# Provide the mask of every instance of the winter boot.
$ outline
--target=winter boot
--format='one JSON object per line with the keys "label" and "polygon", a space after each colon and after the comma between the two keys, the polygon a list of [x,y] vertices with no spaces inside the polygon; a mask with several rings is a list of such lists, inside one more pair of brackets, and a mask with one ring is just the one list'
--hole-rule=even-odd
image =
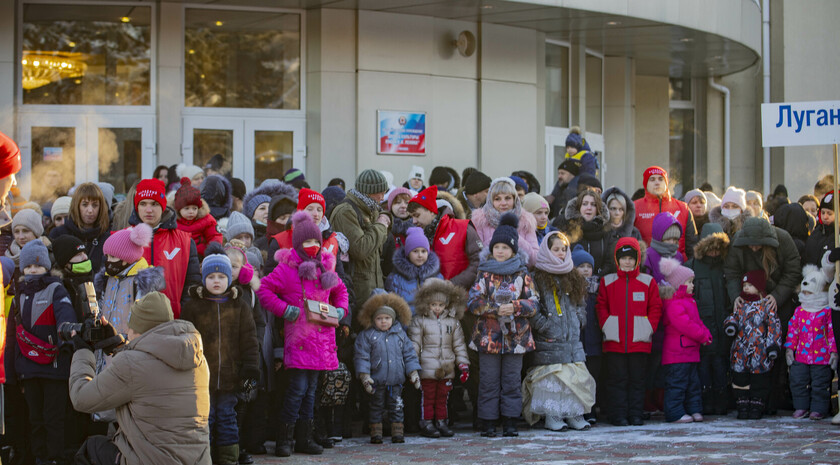
{"label": "winter boot", "polygon": [[518,437],[517,422],[517,418],[509,417],[503,417],[503,437]]}
{"label": "winter boot", "polygon": [[319,455],[323,453],[323,447],[316,443],[313,438],[314,428],[312,419],[300,419],[297,423],[295,434],[294,452],[315,455]]}
{"label": "winter boot", "polygon": [[749,419],[750,409],[750,402],[749,398],[745,397],[739,397],[736,402],[737,412],[737,418],[742,420]]}
{"label": "winter boot", "polygon": [[765,406],[765,404],[763,400],[759,398],[753,398],[750,400],[749,413],[748,418],[752,420],[757,420],[762,418]]}
{"label": "winter boot", "polygon": [[568,428],[568,426],[562,418],[558,416],[552,415],[547,415],[544,421],[544,425],[546,429],[559,432],[562,431],[566,431]]}
{"label": "winter boot", "polygon": [[254,464],[254,460],[252,456],[244,449],[240,447],[240,449],[238,459],[238,464],[241,465],[249,465]]}
{"label": "winter boot", "polygon": [[405,442],[404,436],[405,432],[404,423],[392,423],[391,428],[391,441],[396,444]]}
{"label": "winter boot", "polygon": [[481,431],[481,437],[489,437],[491,438],[496,436],[496,420],[483,420],[479,419],[479,424]]}
{"label": "winter boot", "polygon": [[441,435],[440,431],[434,425],[432,420],[420,420],[420,432],[421,436],[429,438],[439,438]]}
{"label": "winter boot", "polygon": [[565,420],[566,424],[573,430],[587,430],[591,428],[591,425],[585,420],[583,416],[578,416],[574,417],[567,417]]}
{"label": "winter boot", "polygon": [[314,441],[325,449],[332,449],[334,446],[334,441],[327,436],[326,421],[325,423],[324,412],[318,412],[314,421],[314,431],[313,435]]}
{"label": "winter boot", "polygon": [[291,456],[294,444],[293,443],[295,435],[295,424],[280,424],[277,432],[274,455],[278,457],[287,457]]}
{"label": "winter boot", "polygon": [[239,451],[239,447],[238,443],[233,445],[223,446],[218,446],[217,451],[217,465],[238,465]]}
{"label": "winter boot", "polygon": [[369,425],[370,437],[370,442],[373,444],[382,444],[383,440],[383,430],[382,423],[372,423]]}
{"label": "winter boot", "polygon": [[436,420],[435,424],[442,437],[450,437],[454,436],[454,432],[449,428],[448,422],[445,418],[444,420]]}

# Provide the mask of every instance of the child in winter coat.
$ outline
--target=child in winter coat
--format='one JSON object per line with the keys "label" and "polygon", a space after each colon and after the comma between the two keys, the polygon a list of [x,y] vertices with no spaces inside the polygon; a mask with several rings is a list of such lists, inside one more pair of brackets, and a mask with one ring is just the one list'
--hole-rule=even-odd
{"label": "child in winter coat", "polygon": [[603,337],[604,366],[609,377],[605,381],[605,394],[609,402],[609,414],[611,423],[616,426],[643,425],[643,411],[647,361],[651,348],[652,337],[661,317],[661,302],[657,284],[652,277],[639,271],[639,265],[643,259],[639,243],[635,238],[627,237],[617,241],[614,254],[618,271],[601,277],[596,310]]}
{"label": "child in winter coat", "polygon": [[663,303],[663,312],[662,325],[665,333],[664,338],[662,360],[665,372],[664,412],[666,421],[680,423],[703,422],[701,388],[698,369],[700,358],[700,346],[712,343],[712,335],[700,319],[696,303],[692,297],[694,286],[694,271],[681,265],[675,258],[665,258],[660,261],[660,268],[667,281],[659,288]]}
{"label": "child in winter coat", "polygon": [[661,271],[659,265],[660,260],[664,258],[674,258],[678,259],[680,264],[684,262],[685,258],[682,253],[678,251],[680,239],[682,235],[682,227],[678,220],[670,212],[663,212],[656,215],[653,220],[651,244],[647,251],[643,269],[652,276],[659,285],[666,281],[665,277]]}
{"label": "child in winter coat", "polygon": [[[799,296],[800,305],[795,311],[789,323],[785,345],[786,351],[786,361],[790,368],[790,386],[795,410],[792,416],[797,419],[806,418],[810,410],[810,420],[820,420],[826,417],[830,409],[830,388],[833,372],[837,367],[838,357],[826,287],[828,283],[827,278],[823,271],[813,265],[806,265],[803,269],[803,279]],[[833,266],[831,270],[833,276]]]}
{"label": "child in winter coat", "polygon": [[369,416],[371,444],[381,444],[383,432],[382,423],[383,410],[387,409],[392,422],[391,435],[392,443],[404,443],[404,407],[402,397],[402,387],[407,378],[417,389],[421,389],[421,382],[418,372],[422,369],[412,343],[404,331],[411,321],[411,312],[406,302],[395,293],[373,295],[363,306],[358,318],[361,325],[365,329],[358,334],[355,344],[355,368],[363,387],[369,395]]}
{"label": "child in winter coat", "polygon": [[190,299],[184,304],[180,318],[192,322],[201,335],[205,354],[210,372],[210,412],[209,425],[211,437],[211,446],[215,453],[214,463],[229,465],[238,463],[239,453],[239,435],[235,411],[238,391],[248,391],[255,388],[259,377],[259,350],[254,321],[250,307],[241,297],[241,289],[233,284],[230,259],[224,254],[209,254],[204,258],[201,267],[203,285],[190,287]]}
{"label": "child in winter coat", "polygon": [[335,307],[340,321],[348,311],[348,295],[346,287],[333,270],[335,266],[335,256],[322,248],[322,234],[307,212],[297,212],[292,217],[292,248],[279,249],[275,254],[277,265],[270,274],[263,279],[257,294],[263,307],[277,317],[283,319],[284,335],[284,364],[290,384],[286,390],[277,441],[277,456],[291,456],[293,444],[295,452],[320,455],[324,449],[313,440],[315,392],[318,384],[318,376],[321,371],[334,370],[338,368],[336,349],[336,332],[334,328],[311,322],[307,316],[307,301],[324,302]]}
{"label": "child in winter coat", "polygon": [[469,376],[469,363],[464,335],[460,322],[466,306],[466,292],[450,282],[435,278],[429,278],[416,292],[416,314],[412,319],[408,329],[409,336],[419,357],[421,366],[422,406],[423,417],[420,423],[421,434],[426,437],[450,437],[454,434],[447,424],[448,416],[447,403],[455,374],[459,372],[462,383],[466,382]]}
{"label": "child in winter coat", "polygon": [[504,436],[518,436],[516,421],[522,411],[521,374],[524,353],[534,350],[535,346],[528,318],[535,316],[539,303],[531,277],[527,271],[527,260],[519,249],[520,238],[517,231],[518,219],[512,212],[502,216],[489,244],[489,253],[480,264],[477,279],[469,293],[468,310],[478,317],[469,347],[479,353],[479,370],[478,419],[483,423],[481,436],[494,437],[497,422],[502,415]]}
{"label": "child in winter coat", "polygon": [[598,319],[596,309],[600,277],[594,274],[594,258],[579,244],[574,247],[571,253],[574,266],[578,272],[586,281],[587,288],[586,307],[586,319],[588,323],[581,332],[581,338],[586,356],[586,364],[587,370],[596,382],[596,402],[589,413],[584,413],[584,419],[593,426],[597,421],[596,407],[601,406],[600,397],[604,394],[598,394],[597,390],[601,383],[602,351],[602,333],[597,323]]}
{"label": "child in winter coat", "polygon": [[724,325],[726,335],[735,336],[731,349],[731,364],[733,388],[735,392],[739,419],[760,419],[771,388],[771,379],[770,372],[779,353],[781,344],[781,324],[775,309],[768,306],[765,297],[766,275],[763,270],[757,269],[746,273],[742,279],[742,290],[740,297],[746,302],[740,307],[735,307],[732,315],[727,318]]}
{"label": "child in winter coat", "polygon": [[595,381],[586,369],[584,348],[581,339],[581,334],[587,323],[585,304],[587,289],[586,279],[574,268],[569,239],[563,234],[555,231],[548,234],[541,244],[536,260],[534,282],[541,299],[540,311],[530,320],[535,342],[533,365],[523,383],[524,417],[532,425],[538,421],[540,416],[545,415],[545,429],[561,431],[571,428],[577,430],[589,429],[590,425],[582,416],[590,411],[595,402]]}
{"label": "child in winter coat", "polygon": [[6,376],[19,380],[28,407],[32,453],[38,463],[48,463],[62,459],[65,442],[65,414],[69,400],[68,382],[73,345],[61,342],[58,337],[58,329],[62,323],[77,321],[69,296],[58,277],[51,276],[48,272],[51,266],[48,248],[38,239],[27,242],[20,251],[18,264],[25,279],[18,286],[7,327],[8,342],[5,348]]}
{"label": "child in winter coat", "polygon": [[204,257],[205,250],[210,242],[223,243],[223,236],[218,230],[216,219],[210,214],[210,210],[205,200],[201,198],[200,191],[191,185],[191,181],[187,178],[181,178],[181,186],[176,192],[174,198],[174,205],[177,216],[177,229],[189,233],[196,245],[196,249],[199,257]]}
{"label": "child in winter coat", "polygon": [[533,215],[536,221],[536,234],[538,243],[542,243],[543,239],[550,233],[558,229],[549,222],[549,212],[550,208],[548,202],[536,192],[530,192],[524,196],[522,203],[522,207]]}
{"label": "child in winter coat", "polygon": [[18,268],[18,274],[15,275],[15,282],[22,272],[19,261],[22,248],[29,242],[39,238],[44,246],[51,250],[51,241],[45,236],[43,236],[44,230],[40,213],[28,208],[24,208],[14,215],[12,222],[13,241],[9,245],[5,253],[6,256],[14,260],[15,264]]}
{"label": "child in winter coat", "polygon": [[385,283],[385,289],[401,296],[409,305],[413,317],[415,313],[415,294],[427,279],[432,278],[443,279],[440,269],[440,262],[438,256],[430,250],[430,245],[422,229],[418,227],[412,227],[407,230],[405,245],[394,252],[393,257],[393,271],[388,276]]}

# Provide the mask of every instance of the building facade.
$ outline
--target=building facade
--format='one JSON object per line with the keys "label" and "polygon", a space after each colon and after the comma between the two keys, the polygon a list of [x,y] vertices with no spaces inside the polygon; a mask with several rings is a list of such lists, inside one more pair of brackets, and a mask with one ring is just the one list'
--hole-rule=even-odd
{"label": "building facade", "polygon": [[[762,4],[753,0],[524,0],[338,0],[106,1],[4,0],[0,7],[0,129],[18,140],[25,164],[19,179],[26,194],[68,186],[83,180],[108,181],[124,194],[136,179],[150,176],[155,166],[185,162],[201,166],[218,152],[232,162],[233,173],[251,187],[294,166],[304,169],[313,187],[321,188],[334,176],[350,181],[365,167],[391,171],[399,185],[413,166],[478,167],[493,177],[524,168],[543,181],[543,194],[551,190],[570,126],[580,126],[601,161],[603,182],[633,189],[640,187],[642,169],[654,163],[668,168],[677,194],[708,181],[720,192],[729,183],[757,189],[763,185],[759,108],[762,98]],[[772,101],[832,99],[840,90],[830,73],[840,67],[838,55],[829,49],[840,40],[831,20],[840,16],[837,1],[809,0],[810,9],[790,0],[770,0],[771,22]],[[422,117],[423,155],[388,154],[381,144],[388,111]],[[793,185],[791,196],[811,188],[802,178],[801,149],[773,149],[771,181]],[[809,178],[830,166],[828,148],[805,151],[819,167],[806,169]],[[730,100],[728,120],[724,93]]]}

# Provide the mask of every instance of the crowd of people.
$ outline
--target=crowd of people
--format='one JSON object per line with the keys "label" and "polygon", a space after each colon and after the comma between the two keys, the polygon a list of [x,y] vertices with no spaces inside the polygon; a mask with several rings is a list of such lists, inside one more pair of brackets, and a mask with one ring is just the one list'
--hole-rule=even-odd
{"label": "crowd of people", "polygon": [[[3,135],[0,163],[1,218],[0,247],[5,305],[3,380],[5,426],[1,459],[13,463],[163,463],[248,464],[274,440],[274,455],[318,454],[356,433],[356,418],[372,443],[403,443],[407,434],[450,438],[455,422],[470,422],[483,437],[516,436],[522,422],[554,431],[587,430],[600,421],[618,426],[639,425],[662,414],[665,422],[692,423],[736,410],[737,419],[755,419],[789,408],[797,419],[821,420],[830,415],[830,384],[838,363],[835,333],[840,306],[834,272],[840,249],[835,247],[833,178],[820,179],[811,193],[792,203],[782,185],[769,198],[731,185],[719,198],[708,184],[675,199],[665,169],[653,165],[642,173],[642,188],[630,195],[615,185],[603,190],[596,159],[579,133],[571,132],[552,192],[543,198],[538,180],[525,170],[509,174],[437,167],[426,177],[424,168],[412,165],[404,184],[395,186],[393,173],[363,168],[349,189],[339,177],[318,192],[296,168],[249,191],[241,180],[230,177],[230,164],[217,154],[206,166],[160,166],[119,200],[108,183],[85,182],[42,203],[27,202],[13,186],[20,159],[15,143]],[[98,340],[88,335],[91,282],[101,315]],[[83,323],[69,336],[61,331],[64,323]]]}

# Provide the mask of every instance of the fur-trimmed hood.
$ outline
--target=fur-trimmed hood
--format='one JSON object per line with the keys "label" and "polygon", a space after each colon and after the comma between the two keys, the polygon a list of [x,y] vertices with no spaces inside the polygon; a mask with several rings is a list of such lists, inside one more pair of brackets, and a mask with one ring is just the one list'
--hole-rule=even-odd
{"label": "fur-trimmed hood", "polygon": [[393,293],[377,294],[367,300],[363,306],[357,318],[362,327],[366,329],[373,326],[373,317],[376,310],[383,306],[391,307],[395,312],[397,316],[397,320],[405,327],[409,326],[411,319],[411,310],[405,300],[398,295]]}
{"label": "fur-trimmed hood", "polygon": [[430,250],[428,255],[428,259],[422,266],[418,267],[410,262],[409,258],[406,255],[405,247],[402,247],[393,254],[392,260],[395,272],[409,280],[416,280],[423,281],[427,278],[434,277],[440,273],[440,261],[438,256],[434,252]]}
{"label": "fur-trimmed hood", "polygon": [[466,219],[465,211],[463,205],[453,195],[448,192],[439,190],[436,199],[440,200],[444,200],[449,203],[452,207],[452,216],[456,219]]}
{"label": "fur-trimmed hood", "polygon": [[231,181],[224,176],[216,175],[210,175],[205,178],[201,185],[201,195],[202,199],[207,201],[210,212],[217,220],[221,218],[228,217],[230,214],[233,202],[233,187]]}
{"label": "fur-trimmed hood", "polygon": [[566,234],[572,244],[576,243],[583,239],[592,240],[593,233],[599,238],[613,229],[609,220],[609,212],[606,206],[602,206],[602,211],[590,223],[600,223],[601,227],[597,229],[590,229],[590,237],[586,239],[584,230],[586,222],[581,215],[578,206],[578,198],[574,196],[567,204],[562,217],[558,216],[553,223],[558,229]]}
{"label": "fur-trimmed hood", "polygon": [[[197,221],[209,215],[211,211],[209,206],[205,199],[201,198],[201,206],[198,211],[197,215],[193,221]],[[179,211],[181,210],[175,211],[177,219],[183,219]]]}
{"label": "fur-trimmed hood", "polygon": [[[137,293],[136,298],[139,298],[151,292],[164,290],[166,286],[164,271],[163,267],[149,267],[140,270],[133,276]],[[104,290],[109,277],[104,268],[95,275],[93,280],[95,288],[100,291]],[[121,279],[132,276],[127,275],[118,277]],[[136,266],[136,264],[129,267],[129,272],[132,267]]]}
{"label": "fur-trimmed hood", "polygon": [[610,222],[609,217],[609,207],[606,200],[613,195],[624,197],[626,206],[624,218],[622,223],[618,228],[612,227],[619,233],[621,237],[626,237],[632,234],[635,223],[636,215],[635,202],[623,191],[617,187],[612,187],[603,192],[602,197],[602,203],[607,215],[607,222]]}
{"label": "fur-trimmed hood", "polygon": [[717,250],[721,252],[721,259],[725,259],[726,256],[729,250],[730,242],[729,236],[723,232],[717,232],[708,235],[700,240],[694,247],[694,257],[699,260],[707,256],[708,252]]}
{"label": "fur-trimmed hood", "polygon": [[415,295],[415,310],[417,315],[422,316],[433,316],[430,306],[433,297],[437,294],[444,294],[447,298],[448,302],[445,315],[460,320],[465,312],[467,300],[467,296],[466,291],[450,282],[436,278],[429,278],[417,291]]}
{"label": "fur-trimmed hood", "polygon": [[285,196],[289,198],[296,198],[297,194],[294,187],[278,180],[266,180],[257,188],[247,193],[243,199],[243,205],[247,205],[255,196],[262,195],[268,196],[270,198],[277,196]]}
{"label": "fur-trimmed hood", "polygon": [[714,222],[720,224],[724,231],[730,238],[742,228],[747,219],[753,216],[752,211],[748,208],[743,211],[739,216],[732,220],[722,215],[722,206],[717,206],[709,211],[708,216],[710,222]]}

